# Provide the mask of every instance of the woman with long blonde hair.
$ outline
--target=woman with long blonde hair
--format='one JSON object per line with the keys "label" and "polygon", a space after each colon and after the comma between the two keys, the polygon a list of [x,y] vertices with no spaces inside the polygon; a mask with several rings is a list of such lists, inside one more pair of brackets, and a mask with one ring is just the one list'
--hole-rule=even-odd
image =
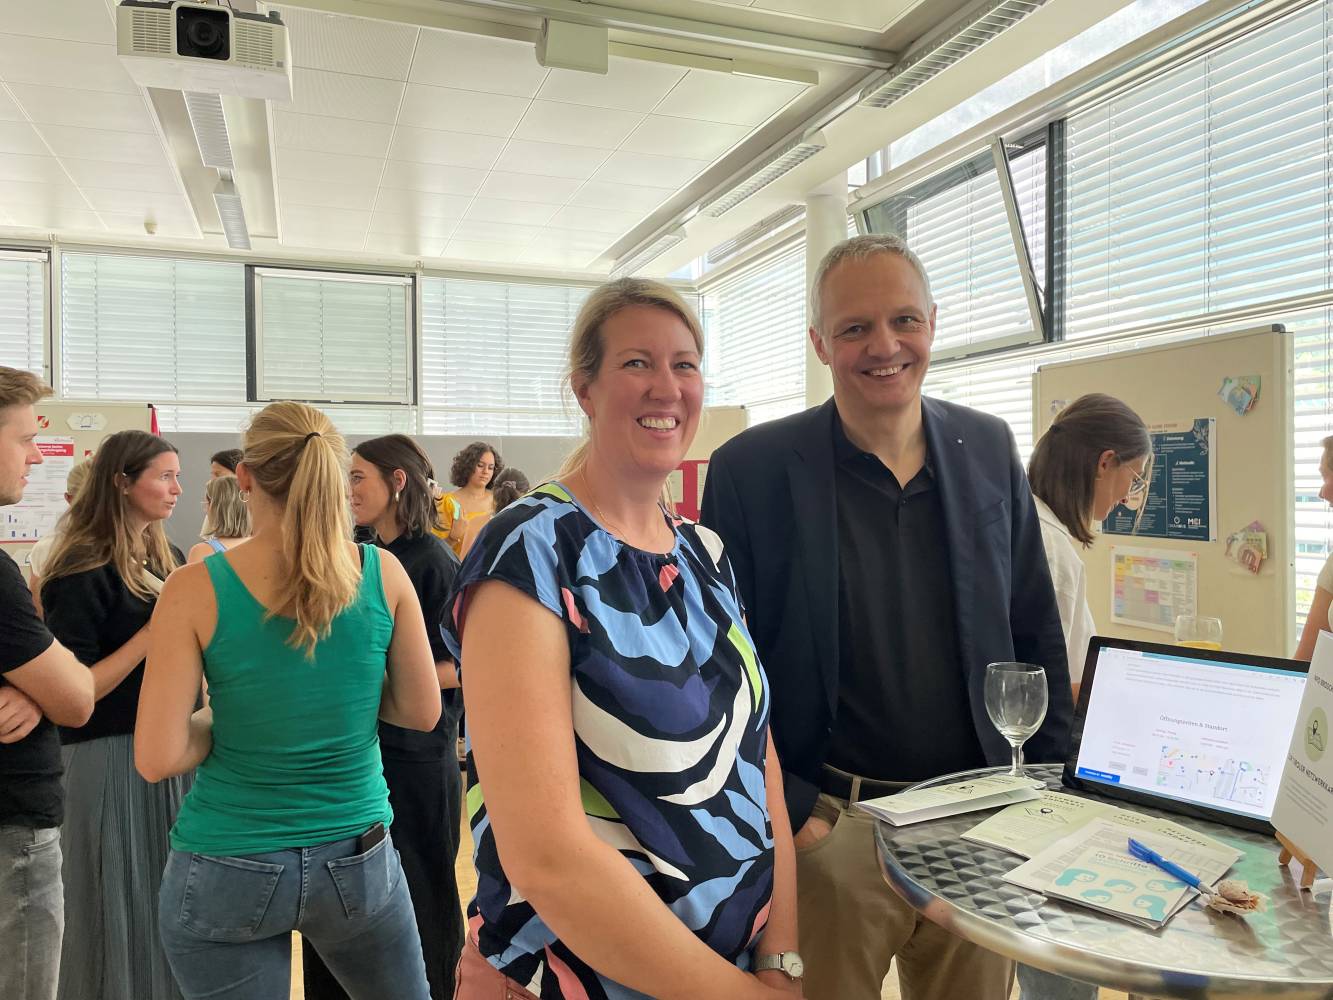
{"label": "woman with long blonde hair", "polygon": [[732,572],[716,534],[672,516],[659,502],[667,478],[682,460],[697,428],[702,405],[702,332],[691,310],[674,291],[657,282],[623,278],[595,289],[582,308],[572,337],[569,385],[589,423],[589,435],[558,477],[496,514],[477,539],[460,572],[445,637],[459,662],[467,709],[469,812],[477,847],[478,891],[469,908],[470,931],[459,969],[458,999],[636,996],[698,1000],[765,1000],[800,992],[796,940],[795,860],[777,760],[768,734],[769,690],[744,622]]}
{"label": "woman with long blonde hair", "polygon": [[67,808],[62,829],[66,922],[58,995],[63,1000],[168,1000],[179,996],[160,945],[141,931],[155,920],[154,900],[168,849],[167,834],[189,782],[183,776],[158,786],[147,785],[134,771],[133,742],[150,618],[164,580],[184,560],[168,541],[163,526],[180,496],[178,453],[167,440],[140,430],[111,434],[98,447],[87,480],[61,521],[62,532],[47,562],[40,593],[49,629],[91,670],[97,702],[91,719],[82,727],[62,729]]}
{"label": "woman with long blonde hair", "polygon": [[201,535],[204,540],[192,547],[188,554],[187,563],[195,563],[201,561],[211,553],[226,551],[247,540],[251,530],[249,510],[242,497],[238,481],[234,475],[212,477],[205,486],[205,496],[202,502],[205,514]]}
{"label": "woman with long blonde hair", "polygon": [[[388,996],[426,1000],[428,988],[408,888],[388,830],[392,818],[377,739],[378,720],[425,732],[435,725],[441,709],[440,687],[417,597],[403,568],[389,551],[352,544],[347,498],[348,451],[343,438],[323,413],[302,403],[280,401],[257,413],[245,435],[237,477],[254,524],[250,541],[182,569],[167,582],[154,623],[135,746],[138,769],[151,782],[197,769],[196,782],[175,823],[158,902],[158,927],[175,975],[186,997],[285,1000],[291,988],[291,932],[299,929],[354,999]],[[206,678],[210,705],[196,710],[197,694]]]}

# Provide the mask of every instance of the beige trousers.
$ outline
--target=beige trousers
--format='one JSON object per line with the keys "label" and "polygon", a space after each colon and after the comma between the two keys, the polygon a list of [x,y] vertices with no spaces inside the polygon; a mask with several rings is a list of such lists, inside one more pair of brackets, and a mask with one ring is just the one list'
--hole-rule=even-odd
{"label": "beige trousers", "polygon": [[796,851],[800,947],[805,966],[804,995],[807,1000],[879,1000],[883,981],[896,957],[902,1000],[1008,1000],[1013,984],[1014,963],[954,936],[913,911],[885,882],[877,860],[872,817],[831,796],[821,795],[813,813],[833,824],[832,832],[813,845]]}

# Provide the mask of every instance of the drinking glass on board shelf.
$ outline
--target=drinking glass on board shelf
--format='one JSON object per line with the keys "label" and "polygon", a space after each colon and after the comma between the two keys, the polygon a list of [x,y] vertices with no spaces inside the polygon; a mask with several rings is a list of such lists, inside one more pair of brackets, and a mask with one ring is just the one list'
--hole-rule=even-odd
{"label": "drinking glass on board shelf", "polygon": [[1009,775],[1024,776],[1022,746],[1040,727],[1046,715],[1048,704],[1048,692],[1044,669],[1037,665],[1015,662],[999,662],[988,664],[984,688],[984,700],[988,714],[993,724],[1012,747],[1012,764]]}
{"label": "drinking glass on board shelf", "polygon": [[1222,624],[1219,618],[1193,615],[1181,615],[1176,618],[1174,632],[1176,644],[1188,647],[1212,650],[1222,650]]}

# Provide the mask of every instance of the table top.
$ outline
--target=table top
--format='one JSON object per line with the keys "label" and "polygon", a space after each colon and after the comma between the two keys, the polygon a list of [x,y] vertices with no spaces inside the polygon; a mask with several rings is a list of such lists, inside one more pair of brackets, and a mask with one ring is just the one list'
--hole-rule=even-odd
{"label": "table top", "polygon": [[[1195,901],[1172,918],[1162,930],[1153,931],[1077,906],[1053,900],[1006,882],[1001,877],[1023,861],[1008,851],[964,841],[960,835],[997,810],[989,810],[901,827],[878,821],[876,839],[884,876],[894,890],[923,915],[963,938],[1030,965],[1073,978],[1136,994],[1176,998],[1281,996],[1290,1000],[1333,1000],[1333,921],[1330,914],[1333,879],[1316,880],[1314,891],[1301,891],[1290,869],[1277,863],[1280,846],[1273,837],[1061,787],[1059,765],[1034,765],[1026,770],[1052,788],[1173,820],[1246,852],[1226,877],[1241,879],[1269,898],[1266,912],[1242,918],[1213,913]],[[989,771],[934,778],[927,785],[962,779]]]}

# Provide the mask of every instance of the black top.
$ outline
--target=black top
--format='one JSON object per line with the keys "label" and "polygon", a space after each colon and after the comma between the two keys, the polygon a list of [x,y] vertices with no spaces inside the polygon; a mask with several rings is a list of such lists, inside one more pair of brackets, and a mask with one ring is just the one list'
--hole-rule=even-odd
{"label": "black top", "polygon": [[849,441],[839,419],[833,425],[839,556],[839,672],[838,705],[827,759],[830,764],[851,773],[883,780],[912,781],[985,765],[986,760],[975,731],[957,642],[954,600],[943,509],[928,455],[926,464],[904,488],[877,456],[862,451]]}
{"label": "black top", "polygon": [[[52,633],[86,665],[91,666],[113,653],[133,637],[150,620],[154,604],[136,597],[129,589],[114,566],[109,563],[98,568],[46,581],[41,588],[46,621]],[[87,724],[76,729],[60,727],[61,742],[70,744],[108,736],[133,734],[145,664],[141,660],[120,683],[96,703],[92,717]],[[185,560],[173,545],[172,550],[181,564]]]}
{"label": "black top", "polygon": [[[29,735],[16,743],[0,745],[0,824],[39,828],[58,827],[63,819],[62,769],[59,740],[55,726],[44,716]],[[6,624],[0,630],[0,687],[8,683],[5,674],[32,661],[52,645],[53,637],[36,613],[30,593],[14,560],[0,551],[0,616]]]}
{"label": "black top", "polygon": [[[460,564],[454,552],[432,533],[415,535],[403,535],[381,546],[394,555],[402,565],[416,592],[423,611],[433,659],[438,662],[450,659],[450,654],[443,640],[441,627],[446,615],[450,595]],[[425,733],[380,722],[381,753],[399,760],[433,760],[453,756],[462,706],[461,690],[455,689],[441,690],[442,708],[440,719],[433,731]]]}

